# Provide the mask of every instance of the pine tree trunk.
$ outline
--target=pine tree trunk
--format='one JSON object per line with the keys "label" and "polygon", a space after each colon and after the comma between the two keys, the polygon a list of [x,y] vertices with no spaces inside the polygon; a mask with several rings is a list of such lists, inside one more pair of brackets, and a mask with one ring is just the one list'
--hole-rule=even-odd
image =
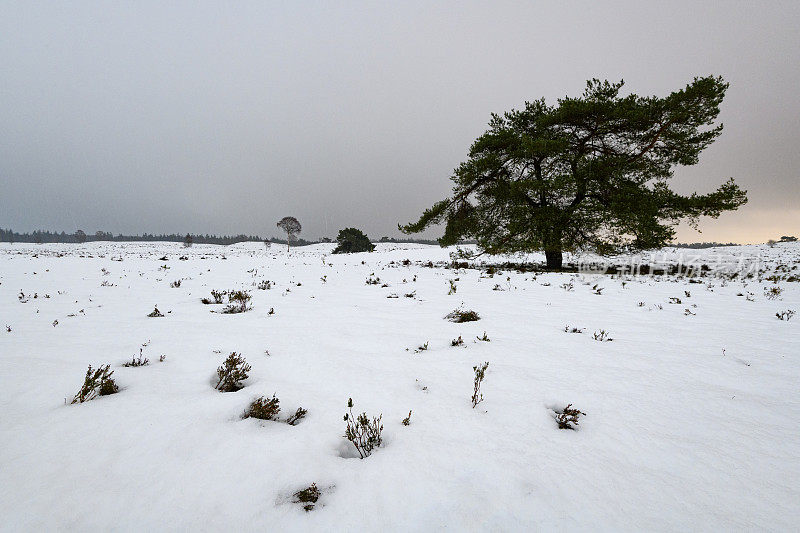
{"label": "pine tree trunk", "polygon": [[563,255],[561,251],[545,251],[546,259],[546,265],[548,269],[553,269],[558,270],[562,269]]}

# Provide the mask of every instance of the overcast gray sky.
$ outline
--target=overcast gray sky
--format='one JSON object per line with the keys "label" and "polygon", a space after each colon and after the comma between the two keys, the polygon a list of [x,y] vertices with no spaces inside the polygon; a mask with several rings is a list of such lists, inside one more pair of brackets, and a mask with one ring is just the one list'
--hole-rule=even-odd
{"label": "overcast gray sky", "polygon": [[397,234],[396,223],[409,221],[450,192],[450,171],[463,160],[472,141],[485,130],[490,113],[521,107],[526,100],[581,94],[587,78],[625,79],[628,92],[665,95],[703,74],[721,74],[731,85],[721,112],[725,132],[693,168],[677,170],[674,185],[679,191],[708,191],[732,176],[749,192],[750,202],[742,210],[702,224],[703,234],[682,228],[679,240],[761,241],[800,229],[800,2],[367,2],[130,2],[44,2],[0,0],[0,226],[26,232],[37,228],[72,231],[234,233],[278,235],[277,219],[294,214],[303,224],[303,237],[333,236],[344,226],[362,227],[372,238]]}

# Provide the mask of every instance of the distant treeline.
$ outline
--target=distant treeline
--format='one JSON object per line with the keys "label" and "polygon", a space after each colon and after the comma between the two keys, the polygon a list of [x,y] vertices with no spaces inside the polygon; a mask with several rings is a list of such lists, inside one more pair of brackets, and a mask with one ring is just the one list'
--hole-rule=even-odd
{"label": "distant treeline", "polygon": [[[28,233],[20,233],[10,230],[0,229],[0,242],[51,243],[71,243],[97,241],[114,241],[118,242],[139,241],[153,241],[184,242],[186,235],[174,234],[151,234],[147,233],[140,235],[114,235],[109,232],[99,231],[93,234],[89,234],[79,231],[74,233],[58,232],[39,230]],[[191,235],[193,243],[216,244],[231,244],[239,242],[256,241],[264,242],[259,236],[237,235],[233,236],[199,235]],[[298,240],[298,245],[303,240]]]}
{"label": "distant treeline", "polygon": [[[85,233],[79,230],[73,233],[38,230],[28,233],[21,233],[8,229],[0,229],[0,242],[41,243],[72,243],[98,241],[109,241],[120,242],[145,241],[185,242],[186,235],[176,234],[170,234],[114,235],[110,232],[98,231],[93,234]],[[229,236],[191,234],[192,243],[199,244],[207,244],[228,245],[243,242],[263,242],[268,239],[270,243],[280,244],[286,244],[286,239],[274,238],[265,239],[256,235],[246,235],[242,234]],[[678,248],[698,249],[727,246],[738,246],[734,243],[700,242],[696,243],[672,243],[671,246]],[[393,243],[407,243],[435,245],[439,243],[435,240],[427,239],[394,238],[385,236],[374,242]],[[304,246],[324,242],[334,242],[329,238],[321,238],[315,241],[300,238],[292,241],[292,246]],[[471,240],[461,244],[475,244]]]}
{"label": "distant treeline", "polygon": [[739,246],[735,243],[729,243],[707,242],[700,242],[696,243],[673,243],[669,245],[676,248],[681,248],[698,249],[716,247],[735,246]]}
{"label": "distant treeline", "polygon": [[[110,232],[98,231],[93,234],[86,233],[80,230],[72,233],[37,230],[30,233],[21,233],[8,229],[0,229],[0,242],[41,243],[75,243],[97,241],[109,241],[120,242],[143,241],[183,242],[187,239],[185,234],[160,234],[124,235],[120,234],[114,235]],[[286,244],[286,239],[274,238],[265,239],[256,235],[243,235],[225,236],[191,234],[191,243],[196,244],[207,244],[228,245],[243,242],[263,242],[267,241],[277,244]],[[416,239],[399,239],[384,237],[378,242],[432,244],[437,244],[436,240]],[[292,246],[302,246],[324,242],[332,242],[331,238],[321,238],[315,242],[300,238],[291,241]]]}

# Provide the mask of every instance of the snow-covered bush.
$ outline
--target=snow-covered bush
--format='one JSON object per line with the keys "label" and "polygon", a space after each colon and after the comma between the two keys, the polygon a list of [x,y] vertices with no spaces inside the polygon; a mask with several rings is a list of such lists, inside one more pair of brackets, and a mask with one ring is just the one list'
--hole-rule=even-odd
{"label": "snow-covered bush", "polygon": [[114,394],[119,390],[112,377],[114,371],[110,371],[110,364],[94,369],[89,365],[83,385],[71,402],[72,404],[85,402],[93,399],[98,396]]}
{"label": "snow-covered bush", "polygon": [[288,417],[286,423],[293,426],[297,424],[300,420],[304,418],[307,413],[307,410],[301,407],[299,407],[294,414]]}
{"label": "snow-covered bush", "polygon": [[253,307],[248,306],[252,296],[248,292],[239,290],[240,291],[232,291],[228,293],[229,305],[222,310],[222,313],[227,314],[234,314],[246,312]]}
{"label": "snow-covered bush", "polygon": [[456,280],[448,280],[450,285],[448,295],[452,295],[456,293],[457,289]]}
{"label": "snow-covered bush", "polygon": [[263,420],[276,420],[278,413],[280,412],[279,399],[274,395],[270,400],[262,396],[253,401],[250,405],[248,409],[244,414],[243,418],[255,418]]}
{"label": "snow-covered bush", "polygon": [[217,374],[219,378],[215,388],[223,392],[234,392],[243,388],[241,381],[246,380],[248,376],[247,372],[251,371],[251,366],[247,364],[244,358],[235,352],[232,352],[217,370]]}
{"label": "snow-covered bush", "polygon": [[226,291],[222,291],[212,290],[211,293],[212,299],[204,298],[200,300],[204,304],[219,304],[223,303],[223,299],[226,294]]}
{"label": "snow-covered bush", "polygon": [[132,360],[128,361],[123,364],[124,367],[135,367],[144,366],[149,364],[149,360],[143,356],[143,351],[140,347],[140,354],[137,358],[134,354]]}
{"label": "snow-covered bush", "polygon": [[569,404],[560,412],[556,412],[556,421],[560,429],[569,429],[574,430],[578,423],[578,419],[581,415],[585,416],[587,414],[576,409],[571,408],[573,404]]}
{"label": "snow-covered bush", "polygon": [[474,366],[473,369],[475,373],[474,382],[474,390],[471,398],[472,406],[474,409],[483,399],[482,393],[480,392],[480,388],[483,380],[485,376],[485,372],[488,367],[489,363],[485,362],[484,364]]}
{"label": "snow-covered bush", "polygon": [[478,313],[472,310],[466,310],[456,309],[444,317],[451,322],[460,323],[480,320]]}
{"label": "snow-covered bush", "polygon": [[314,482],[310,486],[293,494],[295,498],[294,503],[302,503],[305,511],[311,511],[321,495],[321,491],[317,487]]}
{"label": "snow-covered bush", "polygon": [[611,341],[613,340],[610,336],[608,332],[603,329],[600,330],[596,331],[595,331],[593,335],[593,339],[597,341],[604,342]]}
{"label": "snow-covered bush", "polygon": [[777,286],[773,286],[775,287],[765,288],[764,291],[765,297],[770,300],[775,300],[781,296],[783,289]]}
{"label": "snow-covered bush", "polygon": [[164,315],[158,310],[157,306],[155,306],[153,311],[146,316],[151,317],[163,317]]}
{"label": "snow-covered bush", "polygon": [[776,317],[779,319],[783,321],[788,321],[794,316],[795,312],[794,310],[787,310],[779,312],[776,312]]}
{"label": "snow-covered bush", "polygon": [[380,446],[382,442],[381,434],[383,427],[381,422],[382,416],[374,417],[370,420],[365,412],[355,417],[352,411],[353,405],[353,401],[351,397],[348,401],[349,413],[344,414],[344,420],[347,424],[346,429],[345,436],[354,446],[358,452],[361,459],[368,457],[376,447]]}

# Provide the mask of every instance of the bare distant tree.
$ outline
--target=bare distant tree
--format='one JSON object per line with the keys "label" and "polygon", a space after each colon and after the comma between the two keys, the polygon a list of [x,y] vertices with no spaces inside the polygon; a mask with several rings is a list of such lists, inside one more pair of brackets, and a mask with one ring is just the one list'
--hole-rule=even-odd
{"label": "bare distant tree", "polygon": [[294,217],[289,216],[281,219],[277,224],[277,226],[287,233],[287,252],[290,247],[290,241],[296,238],[296,237],[301,231],[301,225],[299,221]]}
{"label": "bare distant tree", "polygon": [[82,230],[78,229],[75,233],[75,238],[76,242],[81,243],[87,242],[86,241],[86,237],[87,239],[86,233]]}
{"label": "bare distant tree", "polygon": [[187,233],[184,240],[184,247],[191,247],[193,243],[193,240],[191,235]]}

